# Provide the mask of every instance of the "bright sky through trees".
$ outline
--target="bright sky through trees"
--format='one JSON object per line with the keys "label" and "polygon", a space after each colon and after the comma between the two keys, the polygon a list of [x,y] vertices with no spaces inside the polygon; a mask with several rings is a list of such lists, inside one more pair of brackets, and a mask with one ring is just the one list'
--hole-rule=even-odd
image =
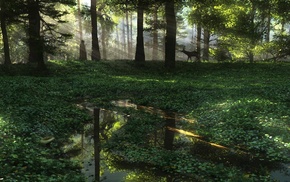
{"label": "bright sky through trees", "polygon": [[90,0],[81,0],[82,5],[83,4],[90,5]]}

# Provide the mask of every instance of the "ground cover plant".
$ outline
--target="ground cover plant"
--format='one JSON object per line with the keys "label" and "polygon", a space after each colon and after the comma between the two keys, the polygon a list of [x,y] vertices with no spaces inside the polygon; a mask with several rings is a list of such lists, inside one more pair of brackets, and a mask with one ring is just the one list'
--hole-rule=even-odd
{"label": "ground cover plant", "polygon": [[[0,151],[0,177],[7,181],[85,181],[80,171],[80,164],[67,158],[61,147],[70,138],[68,137],[80,129],[82,124],[91,119],[86,113],[78,108],[76,104],[85,101],[92,103],[97,106],[109,109],[118,109],[111,104],[111,100],[128,99],[135,103],[181,114],[187,119],[177,124],[184,130],[203,136],[205,141],[214,143],[227,147],[231,151],[245,152],[248,160],[259,164],[254,170],[247,170],[245,166],[233,164],[227,159],[216,160],[217,156],[203,156],[197,151],[204,147],[194,140],[186,141],[176,138],[174,150],[166,150],[162,147],[148,144],[148,136],[164,125],[164,120],[158,116],[131,109],[122,109],[123,112],[132,116],[121,129],[112,133],[108,142],[104,147],[109,151],[118,152],[117,160],[121,159],[134,164],[147,164],[177,176],[194,178],[200,181],[263,181],[269,181],[269,169],[265,163],[289,162],[290,131],[290,82],[286,80],[290,75],[290,64],[284,64],[208,63],[197,64],[182,62],[177,63],[175,71],[168,71],[164,69],[161,62],[147,62],[143,68],[136,68],[133,63],[128,61],[89,62],[67,61],[53,61],[48,64],[51,73],[46,76],[34,74],[24,65],[10,68],[7,72],[1,72],[0,82],[1,86],[0,91]],[[40,141],[48,136],[54,140],[47,144]]]}

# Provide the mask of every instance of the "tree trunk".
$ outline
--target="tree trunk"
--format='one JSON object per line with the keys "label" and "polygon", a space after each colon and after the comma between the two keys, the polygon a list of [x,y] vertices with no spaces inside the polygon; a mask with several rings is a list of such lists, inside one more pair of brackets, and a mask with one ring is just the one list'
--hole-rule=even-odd
{"label": "tree trunk", "polygon": [[254,54],[252,50],[250,50],[248,55],[250,63],[254,63]]}
{"label": "tree trunk", "polygon": [[137,16],[137,43],[136,47],[135,60],[134,60],[136,64],[140,66],[144,65],[145,61],[144,45],[143,30],[143,20],[144,22],[143,6],[141,0],[138,1]]}
{"label": "tree trunk", "polygon": [[[193,45],[196,40],[194,33],[195,33],[195,24],[194,26],[193,24],[192,29],[191,42]],[[194,47],[195,47],[195,46],[194,45]]]}
{"label": "tree trunk", "polygon": [[131,55],[130,42],[130,35],[129,22],[128,11],[126,11],[126,24],[127,38],[127,53],[128,59],[131,59]]}
{"label": "tree trunk", "polygon": [[175,56],[176,38],[176,19],[174,7],[174,1],[172,0],[168,1],[166,1],[165,6],[166,27],[165,46],[165,67],[169,69],[174,69],[175,67]]}
{"label": "tree trunk", "polygon": [[106,36],[107,38],[106,33],[106,27],[105,22],[104,22],[101,27],[102,29],[102,35],[101,33],[102,36],[101,37],[102,41],[101,39],[102,45],[103,59],[106,60],[107,58],[106,43]]}
{"label": "tree trunk", "polygon": [[83,40],[81,40],[79,53],[80,55],[79,56],[79,60],[83,60],[81,61],[87,60],[87,54],[85,45],[85,41]]}
{"label": "tree trunk", "polygon": [[5,55],[4,65],[9,65],[11,64],[10,53],[9,42],[7,33],[6,20],[5,15],[1,12],[0,18],[1,28],[4,47],[4,57]]}
{"label": "tree trunk", "polygon": [[[166,48],[166,44],[165,46],[166,38],[166,30],[163,30],[162,35],[163,39],[161,40],[163,41],[162,44],[163,45],[162,48],[164,51]],[[166,60],[166,53],[167,52],[163,51],[163,55],[162,55],[164,60]]]}
{"label": "tree trunk", "polygon": [[87,60],[87,54],[84,40],[83,39],[83,31],[82,24],[81,9],[81,0],[78,0],[78,13],[79,29],[80,42],[79,51],[79,60]]}
{"label": "tree trunk", "polygon": [[269,42],[270,42],[270,38],[271,26],[271,11],[270,6],[268,11],[267,18],[267,24],[266,27],[267,25],[266,37],[265,39],[267,39],[264,41]]}
{"label": "tree trunk", "polygon": [[114,46],[115,44],[115,51],[116,49],[114,56],[115,54],[115,59],[120,59],[121,54],[120,47],[120,42],[119,33],[119,29],[117,25],[115,31],[116,29],[116,38]]}
{"label": "tree trunk", "polygon": [[202,31],[201,25],[198,24],[197,27],[197,40],[196,44],[197,50],[199,57],[198,59],[197,57],[197,61],[200,62],[201,60],[200,61],[201,51],[201,29]]}
{"label": "tree trunk", "polygon": [[130,43],[131,55],[131,59],[133,59],[133,25],[132,27],[133,23],[133,15],[131,11],[130,16]]}
{"label": "tree trunk", "polygon": [[28,10],[29,26],[28,30],[29,38],[28,42],[29,50],[29,62],[32,63],[38,63],[38,69],[41,70],[45,70],[47,69],[44,61],[44,44],[43,39],[41,35],[40,28],[41,30],[41,19],[39,11],[40,11],[39,2],[39,0],[30,0],[28,4],[29,5]]}
{"label": "tree trunk", "polygon": [[157,27],[158,21],[157,23],[158,17],[157,13],[158,9],[158,7],[156,4],[154,8],[153,23],[153,45],[152,50],[153,48],[152,53],[152,60],[157,60],[158,58],[158,31]]}
{"label": "tree trunk", "polygon": [[[249,59],[250,63],[254,63],[254,53],[253,51],[255,46],[257,42],[256,38],[255,36],[251,36],[251,41],[249,53]],[[255,22],[256,8],[254,4],[252,4],[252,8],[250,13],[251,13],[250,19],[251,23],[251,33],[253,33],[254,35],[255,31]]]}
{"label": "tree trunk", "polygon": [[81,11],[81,0],[78,0],[78,16],[79,30],[80,41],[83,40],[82,24]]}
{"label": "tree trunk", "polygon": [[204,60],[208,61],[209,59],[209,46],[210,38],[210,34],[209,30],[205,29],[204,30],[204,45],[203,56],[203,60]]}
{"label": "tree trunk", "polygon": [[101,57],[100,52],[98,40],[98,36],[97,21],[96,3],[96,0],[91,0],[91,18],[92,34],[92,52],[91,59],[94,61],[100,61]]}
{"label": "tree trunk", "polygon": [[166,120],[165,129],[164,144],[164,148],[168,150],[172,150],[173,148],[173,144],[174,140],[175,132],[168,129],[170,128],[167,127],[175,128],[176,126],[175,121],[176,123],[175,118],[175,114],[173,113],[166,113],[165,116]]}
{"label": "tree trunk", "polygon": [[122,53],[123,59],[128,59],[127,54],[128,56],[128,53],[126,47],[126,35],[125,24],[125,20],[123,17],[122,24],[122,37],[123,41],[122,39],[123,51],[123,55]]}

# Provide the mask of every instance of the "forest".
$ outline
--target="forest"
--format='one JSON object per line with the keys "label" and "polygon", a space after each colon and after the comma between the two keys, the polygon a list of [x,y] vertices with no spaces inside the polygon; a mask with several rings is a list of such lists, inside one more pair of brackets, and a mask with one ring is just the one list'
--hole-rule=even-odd
{"label": "forest", "polygon": [[227,181],[231,182],[290,181],[290,83],[288,79],[290,75],[289,57],[290,53],[290,0],[68,0],[0,0],[1,47],[0,62],[0,180],[6,182],[25,181],[94,182],[92,181],[135,182],[151,181],[155,182],[190,182]]}
{"label": "forest", "polygon": [[104,0],[95,2],[66,0],[44,1],[32,1],[19,0],[10,2],[1,1],[1,21],[2,47],[1,62],[5,64],[18,63],[38,63],[40,68],[45,69],[45,61],[53,59],[72,60],[111,60],[122,59],[133,60],[138,63],[147,60],[164,60],[166,66],[173,67],[176,60],[186,60],[186,55],[181,52],[183,48],[190,52],[196,51],[198,56],[195,61],[230,61],[247,62],[268,61],[273,62],[286,60],[289,53],[288,45],[289,41],[289,2],[285,0],[250,1],[244,0],[204,1],[179,1],[175,2],[165,1],[156,1]]}

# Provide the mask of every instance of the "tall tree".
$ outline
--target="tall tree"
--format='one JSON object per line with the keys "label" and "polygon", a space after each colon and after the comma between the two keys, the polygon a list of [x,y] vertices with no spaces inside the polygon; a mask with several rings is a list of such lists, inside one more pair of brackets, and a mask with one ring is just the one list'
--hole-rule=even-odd
{"label": "tall tree", "polygon": [[[75,0],[27,0],[26,4],[28,24],[28,36],[29,58],[29,62],[34,62],[38,64],[38,69],[43,70],[47,69],[45,64],[44,55],[45,51],[47,53],[54,54],[57,47],[64,44],[66,38],[70,37],[70,34],[60,32],[56,30],[56,23],[65,23],[61,18],[69,12],[67,12],[56,8],[57,5],[62,4],[67,5],[71,5],[69,6],[75,5]],[[50,17],[51,21],[48,20]]]}
{"label": "tall tree", "polygon": [[102,56],[105,61],[107,58],[107,50],[106,45],[107,47],[106,42],[107,44],[106,38],[107,40],[106,26],[102,24],[101,29],[101,38],[102,52]]}
{"label": "tall tree", "polygon": [[[196,27],[197,29],[197,40],[196,38],[197,42],[196,40],[196,46],[198,55],[202,55],[201,54],[201,48],[202,34],[202,28],[200,23],[198,23]],[[196,61],[200,62],[201,61],[198,57],[198,60]],[[199,57],[201,56],[197,56]]]}
{"label": "tall tree", "polygon": [[133,14],[131,11],[130,16],[130,42],[131,56],[130,58],[133,59],[133,53],[132,55],[133,51]]}
{"label": "tall tree", "polygon": [[128,11],[125,12],[126,16],[126,25],[127,39],[127,56],[130,60],[131,56],[131,52],[130,41],[130,36],[129,21],[129,16]]}
{"label": "tall tree", "polygon": [[28,19],[29,23],[28,28],[28,36],[29,58],[29,62],[32,63],[36,62],[37,63],[40,70],[46,70],[46,67],[44,61],[44,42],[43,37],[40,30],[41,28],[40,6],[40,4],[39,0],[28,0]]}
{"label": "tall tree", "polygon": [[209,49],[210,45],[209,47],[210,39],[210,34],[209,30],[205,28],[204,31],[203,38],[204,36],[204,40],[203,55],[203,60],[207,60],[208,62],[209,58]]}
{"label": "tall tree", "polygon": [[139,65],[143,65],[145,61],[144,44],[143,30],[144,30],[143,26],[144,18],[144,4],[142,0],[138,0],[137,9],[137,41],[135,57],[135,63]]}
{"label": "tall tree", "polygon": [[144,40],[143,32],[144,30],[144,24],[143,26],[144,20],[144,12],[145,8],[149,5],[151,1],[140,0],[136,1],[132,0],[111,0],[113,6],[114,5],[116,6],[120,9],[128,11],[131,7],[132,11],[133,9],[137,9],[137,36],[136,49],[134,61],[137,65],[143,65],[145,62]]}
{"label": "tall tree", "polygon": [[101,58],[99,45],[98,36],[97,19],[97,14],[96,7],[97,3],[96,0],[91,0],[91,18],[92,34],[92,50],[91,59],[95,61],[99,61]]}
{"label": "tall tree", "polygon": [[123,16],[122,21],[122,42],[123,48],[122,46],[123,55],[123,59],[126,59],[128,56],[128,52],[126,48],[127,47],[126,38],[126,30],[125,26],[126,28],[125,24],[125,20]]}
{"label": "tall tree", "polygon": [[1,26],[2,38],[4,46],[4,58],[5,56],[4,64],[6,65],[10,65],[11,63],[10,54],[9,43],[7,31],[7,14],[9,10],[7,9],[10,8],[6,5],[9,5],[9,1],[8,4],[6,1],[4,4],[4,0],[0,0],[0,20]]}
{"label": "tall tree", "polygon": [[22,0],[18,0],[10,1],[0,0],[0,20],[2,37],[4,54],[4,64],[7,65],[11,64],[11,60],[9,39],[14,36],[10,35],[9,37],[9,32],[8,30],[10,25],[14,25],[20,22],[20,14],[23,14],[24,12],[23,8],[22,8],[24,5]]}
{"label": "tall tree", "polygon": [[152,60],[157,60],[158,58],[158,7],[155,3],[153,13],[153,39],[152,54]]}
{"label": "tall tree", "polygon": [[81,8],[81,0],[78,0],[78,13],[79,29],[80,44],[79,49],[79,60],[87,60],[87,54],[86,50],[85,41],[83,39],[83,32],[82,23]]}
{"label": "tall tree", "polygon": [[174,4],[174,0],[169,0],[165,2],[165,8],[166,26],[165,47],[165,67],[169,69],[174,69],[175,67],[175,56],[176,38],[176,18]]}

